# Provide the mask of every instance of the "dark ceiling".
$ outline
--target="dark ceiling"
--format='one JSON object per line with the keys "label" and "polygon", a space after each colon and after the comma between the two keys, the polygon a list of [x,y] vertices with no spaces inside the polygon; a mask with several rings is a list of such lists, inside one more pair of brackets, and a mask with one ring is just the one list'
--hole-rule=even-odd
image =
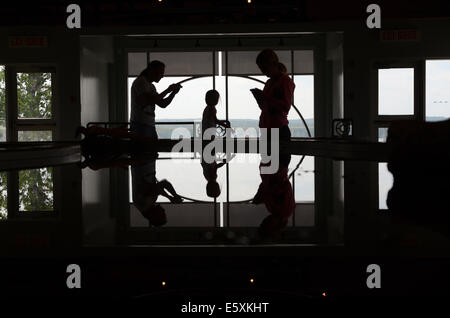
{"label": "dark ceiling", "polygon": [[28,25],[47,26],[64,26],[68,15],[66,8],[69,3],[76,3],[80,5],[82,26],[141,26],[164,25],[228,24],[314,22],[341,20],[350,20],[365,19],[368,15],[366,8],[369,3],[378,3],[382,10],[382,19],[413,19],[450,17],[450,0],[373,0],[369,1],[361,0],[253,0],[249,3],[245,0],[228,0],[224,1],[214,0],[209,1],[195,0],[177,1],[173,0],[136,0],[132,1],[106,0],[93,1],[89,0],[70,1],[52,0],[34,2],[30,4],[16,1],[2,2],[0,9],[0,26],[24,26]]}

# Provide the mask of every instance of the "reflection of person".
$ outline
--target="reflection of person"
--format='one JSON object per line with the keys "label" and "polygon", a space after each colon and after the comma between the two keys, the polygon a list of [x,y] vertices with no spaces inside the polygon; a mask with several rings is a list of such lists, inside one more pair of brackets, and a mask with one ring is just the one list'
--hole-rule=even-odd
{"label": "reflection of person", "polygon": [[217,113],[216,106],[218,103],[220,96],[217,90],[208,90],[205,96],[205,101],[207,105],[204,110],[202,118],[202,139],[206,129],[210,128],[214,128],[219,125],[230,128],[230,123],[226,120],[219,120],[216,115]]}
{"label": "reflection of person", "polygon": [[[147,68],[143,70],[139,76],[134,81],[131,88],[131,116],[130,120],[131,124],[131,132],[156,139],[158,138],[155,127],[155,104],[162,108],[167,107],[172,101],[175,95],[179,92],[181,85],[179,84],[171,84],[166,90],[159,94],[152,82],[159,82],[164,75],[165,67],[164,63],[154,60],[148,64]],[[170,93],[170,95],[165,98],[165,96]]]}
{"label": "reflection of person", "polygon": [[257,102],[261,110],[259,125],[260,128],[279,128],[280,140],[289,140],[292,135],[288,126],[288,113],[292,103],[295,85],[290,77],[286,73],[286,68],[283,64],[279,62],[278,57],[273,50],[266,49],[260,52],[257,57],[256,62],[262,73],[270,78],[266,83],[263,90],[257,89],[252,89],[251,91]]}
{"label": "reflection of person", "polygon": [[[257,204],[264,203],[270,215],[265,218],[259,227],[259,231],[262,237],[272,237],[286,227],[289,217],[295,212],[295,201],[292,186],[288,178],[288,167],[290,160],[290,155],[280,155],[280,165],[278,171],[273,174],[261,174],[261,183],[255,196],[252,201],[253,204]],[[265,164],[261,163],[260,168]]]}
{"label": "reflection of person", "polygon": [[131,166],[133,191],[132,195],[133,199],[133,203],[146,219],[148,219],[151,225],[156,226],[164,225],[167,221],[165,210],[161,205],[156,203],[158,196],[161,195],[167,198],[173,203],[181,203],[183,200],[176,192],[170,182],[164,179],[159,182],[156,178],[156,174],[155,170],[156,160],[151,160],[143,164]]}
{"label": "reflection of person", "polygon": [[218,162],[214,161],[211,163],[206,163],[203,159],[201,164],[203,170],[203,174],[207,182],[206,190],[208,197],[217,198],[220,194],[221,192],[220,187],[217,181],[217,170],[221,167],[226,164],[226,162],[216,163]]}

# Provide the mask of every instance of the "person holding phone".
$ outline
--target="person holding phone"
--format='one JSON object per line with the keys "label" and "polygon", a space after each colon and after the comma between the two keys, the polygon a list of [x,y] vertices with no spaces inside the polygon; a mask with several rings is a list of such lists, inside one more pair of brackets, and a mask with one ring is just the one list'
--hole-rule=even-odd
{"label": "person holding phone", "polygon": [[269,49],[265,49],[258,54],[256,62],[262,73],[270,78],[265,84],[263,91],[256,88],[250,90],[261,110],[259,125],[260,128],[267,128],[270,137],[270,128],[279,128],[279,132],[280,140],[290,140],[291,134],[288,124],[289,122],[287,118],[292,103],[295,85],[291,78],[287,75],[285,66],[279,62],[278,57],[274,51]]}
{"label": "person holding phone", "polygon": [[171,102],[182,86],[178,83],[172,84],[165,90],[161,93],[157,92],[153,82],[159,82],[164,75],[165,67],[165,63],[155,60],[148,64],[148,65],[133,82],[131,89],[131,117],[130,115],[131,132],[137,134],[156,139],[158,139],[155,127],[155,109],[156,105],[162,108],[166,108]]}

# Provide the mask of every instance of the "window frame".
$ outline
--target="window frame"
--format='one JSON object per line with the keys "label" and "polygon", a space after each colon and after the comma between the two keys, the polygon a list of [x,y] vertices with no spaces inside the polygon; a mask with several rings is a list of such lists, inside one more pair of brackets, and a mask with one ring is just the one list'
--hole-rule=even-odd
{"label": "window frame", "polygon": [[[18,142],[18,135],[19,131],[52,131],[52,141],[55,137],[57,132],[58,105],[57,86],[57,70],[56,65],[50,64],[14,64],[2,63],[5,68],[5,110],[6,138],[6,142],[11,143]],[[51,118],[39,119],[18,118],[17,79],[17,73],[51,73],[51,108],[52,106]],[[7,216],[6,221],[29,220],[45,220],[59,218],[60,196],[59,186],[61,183],[61,170],[57,167],[52,167],[53,171],[53,209],[42,211],[38,210],[26,211],[20,211],[19,202],[19,171],[15,170],[11,171],[7,171]],[[35,169],[25,169],[29,171]]]}

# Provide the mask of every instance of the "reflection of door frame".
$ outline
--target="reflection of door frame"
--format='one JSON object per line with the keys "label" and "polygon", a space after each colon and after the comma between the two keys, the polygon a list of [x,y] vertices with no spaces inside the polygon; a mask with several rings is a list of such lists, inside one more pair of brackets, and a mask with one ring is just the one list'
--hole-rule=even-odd
{"label": "reflection of door frame", "polygon": [[[414,120],[425,121],[425,60],[415,60],[403,61],[373,61],[371,71],[370,82],[371,102],[370,106],[371,126],[371,141],[378,141],[378,128],[388,128],[391,122],[399,120]],[[414,111],[412,115],[378,115],[378,69],[387,69],[389,68],[414,68],[414,87],[413,91],[414,95]],[[374,185],[371,189],[371,202],[373,202],[373,210],[378,211],[379,209],[379,172],[378,163],[371,163],[370,172],[370,179],[375,181]]]}
{"label": "reflection of door frame", "polygon": [[[372,139],[377,142],[378,138],[378,128],[388,127],[391,122],[397,120],[409,120],[413,119],[420,120],[425,120],[425,98],[424,100],[425,92],[425,61],[412,60],[412,61],[401,62],[397,61],[383,61],[373,62],[371,78],[371,102],[372,134]],[[411,115],[378,115],[378,69],[388,69],[391,68],[414,68],[414,113]]]}
{"label": "reflection of door frame", "polygon": [[[58,110],[57,103],[57,87],[56,89],[57,77],[56,66],[47,64],[5,64],[5,82],[6,104],[5,106],[6,116],[5,120],[6,124],[6,142],[18,142],[18,131],[38,131],[43,130],[52,131],[52,139],[55,138],[57,123],[57,114]],[[52,117],[49,119],[21,119],[17,118],[18,111],[17,90],[17,73],[40,72],[51,73],[52,102]],[[13,219],[23,217],[19,213],[19,171],[7,171],[7,194],[8,200],[7,207],[8,219]],[[31,218],[51,217],[53,218],[58,215],[60,203],[60,194],[59,187],[61,178],[60,173],[60,168],[53,167],[53,211],[30,211],[32,214],[22,215],[25,219]]]}

